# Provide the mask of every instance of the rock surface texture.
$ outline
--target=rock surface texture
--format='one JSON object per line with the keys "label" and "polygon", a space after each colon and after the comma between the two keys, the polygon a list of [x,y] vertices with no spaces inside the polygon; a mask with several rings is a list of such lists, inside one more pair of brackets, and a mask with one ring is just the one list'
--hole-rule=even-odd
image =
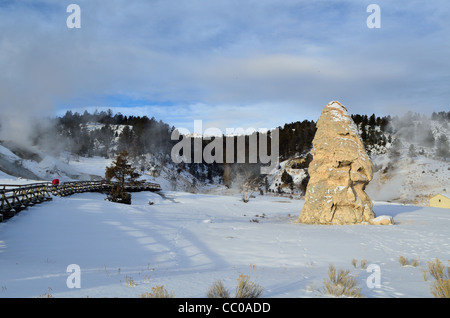
{"label": "rock surface texture", "polygon": [[313,158],[308,170],[310,176],[305,195],[305,203],[299,217],[299,223],[318,224],[347,224],[368,223],[376,216],[372,210],[373,204],[364,190],[366,186],[373,177],[373,165],[366,152],[356,126],[345,107],[338,102],[334,101],[325,106],[317,123],[317,130],[314,138],[312,152]]}

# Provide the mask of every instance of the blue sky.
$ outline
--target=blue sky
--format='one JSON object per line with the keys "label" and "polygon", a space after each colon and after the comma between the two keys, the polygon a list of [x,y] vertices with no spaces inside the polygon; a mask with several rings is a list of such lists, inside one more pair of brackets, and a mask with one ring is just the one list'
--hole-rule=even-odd
{"label": "blue sky", "polygon": [[[123,0],[100,1],[24,0],[20,1],[0,1],[0,101],[3,113],[16,118],[61,113],[67,109],[80,110],[110,109],[124,113],[153,116],[177,127],[191,128],[194,120],[203,120],[204,127],[230,128],[237,127],[271,128],[290,122],[307,119],[317,120],[323,107],[331,100],[339,100],[352,113],[386,115],[400,114],[408,110],[427,113],[449,109],[450,91],[450,2],[446,0],[423,1],[411,0],[328,0],[158,0],[153,1]],[[81,7],[81,29],[68,29],[66,8],[73,2]],[[381,9],[381,29],[369,29],[365,21],[369,15],[365,8],[372,3],[378,4]]]}

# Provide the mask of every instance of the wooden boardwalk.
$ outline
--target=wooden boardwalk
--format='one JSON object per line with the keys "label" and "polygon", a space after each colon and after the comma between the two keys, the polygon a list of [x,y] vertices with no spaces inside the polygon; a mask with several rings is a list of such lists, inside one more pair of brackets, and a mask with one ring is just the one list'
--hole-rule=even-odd
{"label": "wooden boardwalk", "polygon": [[[0,184],[0,222],[13,216],[29,206],[52,200],[52,195],[63,197],[77,193],[90,192],[95,192],[108,193],[117,182],[99,181],[77,181],[75,182],[65,182],[58,185],[53,185],[49,182],[36,183],[23,185],[16,185]],[[159,184],[144,182],[125,183],[125,190],[128,192],[153,191],[158,191],[162,189]]]}

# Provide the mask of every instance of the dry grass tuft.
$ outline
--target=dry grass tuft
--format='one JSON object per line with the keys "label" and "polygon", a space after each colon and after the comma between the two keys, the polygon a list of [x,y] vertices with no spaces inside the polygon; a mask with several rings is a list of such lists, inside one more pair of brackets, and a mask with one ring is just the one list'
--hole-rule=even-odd
{"label": "dry grass tuft", "polygon": [[404,256],[400,256],[399,258],[399,262],[401,266],[411,266],[415,267],[419,266],[420,262],[419,260],[413,259],[410,261],[405,257]]}
{"label": "dry grass tuft", "polygon": [[[360,261],[360,268],[362,269],[366,269],[368,261],[364,259]],[[357,269],[357,261],[358,263],[357,259],[352,259],[351,263],[355,269],[356,267]]]}
{"label": "dry grass tuft", "polygon": [[[235,298],[257,298],[261,296],[264,290],[263,287],[251,281],[249,276],[247,275],[240,274],[237,280],[237,282]],[[206,294],[207,298],[230,298],[230,294],[228,290],[224,286],[222,281],[215,281],[208,290]]]}

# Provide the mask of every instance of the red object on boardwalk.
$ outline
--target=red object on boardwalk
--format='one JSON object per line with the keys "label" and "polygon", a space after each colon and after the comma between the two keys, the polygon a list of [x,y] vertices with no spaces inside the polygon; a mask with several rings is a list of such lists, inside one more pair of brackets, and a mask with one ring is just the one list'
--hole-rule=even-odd
{"label": "red object on boardwalk", "polygon": [[58,185],[59,183],[59,179],[53,179],[52,184],[53,185]]}

